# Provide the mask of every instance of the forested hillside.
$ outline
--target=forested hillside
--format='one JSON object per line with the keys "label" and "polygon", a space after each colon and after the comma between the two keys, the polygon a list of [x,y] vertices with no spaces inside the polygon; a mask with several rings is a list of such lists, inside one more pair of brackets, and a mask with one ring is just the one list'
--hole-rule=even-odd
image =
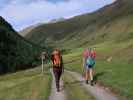
{"label": "forested hillside", "polygon": [[12,72],[23,69],[27,69],[27,68],[35,66],[37,62],[37,56],[39,55],[41,50],[42,50],[39,46],[35,45],[32,43],[31,43],[23,38],[19,35],[18,34],[7,21],[5,21],[1,16],[0,18],[0,73]]}

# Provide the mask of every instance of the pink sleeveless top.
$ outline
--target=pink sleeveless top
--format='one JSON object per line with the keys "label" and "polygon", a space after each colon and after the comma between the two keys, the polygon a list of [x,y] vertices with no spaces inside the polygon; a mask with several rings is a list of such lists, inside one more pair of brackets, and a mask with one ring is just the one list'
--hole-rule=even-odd
{"label": "pink sleeveless top", "polygon": [[96,56],[96,52],[94,51],[89,51],[87,48],[83,53],[83,57],[86,58],[89,56],[93,57],[94,59]]}
{"label": "pink sleeveless top", "polygon": [[83,57],[86,58],[91,55],[91,53],[87,48],[83,53]]}

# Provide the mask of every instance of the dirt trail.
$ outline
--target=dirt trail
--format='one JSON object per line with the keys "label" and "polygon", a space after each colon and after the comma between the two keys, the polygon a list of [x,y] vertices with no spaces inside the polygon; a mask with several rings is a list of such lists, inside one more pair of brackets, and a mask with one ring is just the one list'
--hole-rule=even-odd
{"label": "dirt trail", "polygon": [[[97,85],[91,86],[87,84],[86,84],[83,82],[82,81],[84,81],[84,78],[80,74],[76,72],[66,71],[68,74],[69,75],[73,76],[77,81],[81,81],[83,86],[88,92],[90,94],[96,98],[96,100],[118,100],[118,98],[110,92],[101,87],[100,87]],[[61,79],[61,91],[59,92],[56,91],[55,80],[52,70],[50,70],[53,77],[52,86],[51,93],[49,99],[50,100],[67,100],[66,97],[65,90],[64,92],[63,86],[63,82]]]}
{"label": "dirt trail", "polygon": [[[91,86],[87,84],[86,84],[83,82],[84,83],[80,83],[85,87],[86,90],[87,88],[88,92],[92,94],[92,97],[93,95],[96,99],[97,100],[118,100],[116,96],[112,94],[108,91],[107,91],[101,87],[97,86],[98,85],[92,86]],[[84,77],[83,79],[82,75],[80,75],[80,74],[75,72],[67,71],[69,74],[75,77],[75,79],[79,80],[77,81],[84,81]]]}
{"label": "dirt trail", "polygon": [[65,92],[63,88],[63,83],[62,79],[60,84],[61,86],[61,91],[59,92],[57,92],[55,82],[55,80],[52,70],[50,70],[51,73],[53,78],[52,83],[51,89],[51,93],[49,99],[50,100],[66,100],[66,97]]}

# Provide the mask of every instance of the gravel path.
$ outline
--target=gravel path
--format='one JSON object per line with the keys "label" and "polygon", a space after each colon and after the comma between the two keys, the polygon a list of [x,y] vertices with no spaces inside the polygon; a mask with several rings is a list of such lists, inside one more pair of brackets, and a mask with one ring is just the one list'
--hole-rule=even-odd
{"label": "gravel path", "polygon": [[[73,76],[77,81],[79,81],[83,82],[81,83],[83,86],[89,93],[90,94],[96,98],[96,100],[118,100],[117,97],[110,92],[101,87],[100,87],[97,85],[91,86],[87,84],[84,84],[86,83],[81,81],[85,81],[84,80],[84,78],[80,74],[76,72],[66,71],[68,74],[69,75]],[[55,80],[52,70],[50,70],[51,73],[53,77],[51,92],[49,99],[50,100],[67,100],[66,97],[65,91],[64,91],[63,87],[63,83],[62,79],[60,85],[61,83],[61,91],[59,92],[56,91]]]}

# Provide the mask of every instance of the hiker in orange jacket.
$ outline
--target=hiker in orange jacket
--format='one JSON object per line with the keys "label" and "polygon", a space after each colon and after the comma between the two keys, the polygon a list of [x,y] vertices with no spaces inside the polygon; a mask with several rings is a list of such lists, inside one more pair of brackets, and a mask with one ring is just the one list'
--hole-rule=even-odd
{"label": "hiker in orange jacket", "polygon": [[60,85],[59,82],[60,84],[60,79],[63,71],[64,71],[63,61],[60,51],[57,49],[56,49],[52,52],[51,59],[52,60],[53,72],[55,77],[57,92],[61,91],[60,90]]}

